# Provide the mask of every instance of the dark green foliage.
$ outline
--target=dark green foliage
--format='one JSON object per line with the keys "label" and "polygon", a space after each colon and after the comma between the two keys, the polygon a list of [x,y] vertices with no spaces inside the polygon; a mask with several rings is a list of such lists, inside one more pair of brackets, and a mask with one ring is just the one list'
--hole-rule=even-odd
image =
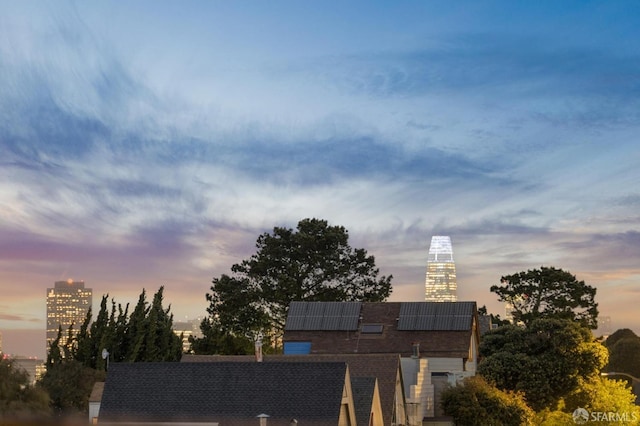
{"label": "dark green foliage", "polygon": [[[605,369],[607,372],[623,372],[635,377],[640,378],[640,338],[632,331],[628,329],[622,329],[616,331],[606,339],[605,344],[609,352],[609,362]],[[619,378],[623,378],[621,375]]]}
{"label": "dark green foliage", "polygon": [[30,417],[36,415],[46,415],[50,413],[49,404],[49,398],[45,391],[37,386],[32,386],[29,382],[28,374],[23,370],[16,367],[12,359],[0,357],[0,423],[4,424],[4,419],[9,419]]}
{"label": "dark green foliage", "polygon": [[592,379],[598,376],[601,369],[607,362],[607,351],[601,344],[593,340],[590,330],[573,321],[553,319],[539,319],[531,322],[529,327],[507,326],[496,329],[485,334],[479,348],[481,359],[477,372],[492,382],[500,389],[524,392],[528,405],[537,411],[547,408],[555,409],[560,399],[575,390],[581,380]]}
{"label": "dark green foliage", "polygon": [[246,333],[261,329],[266,331],[267,338],[281,338],[290,301],[384,301],[391,293],[391,277],[378,277],[379,271],[375,266],[375,260],[363,249],[354,249],[348,245],[348,233],[344,227],[328,225],[327,221],[315,219],[305,219],[298,222],[297,230],[275,227],[272,233],[265,233],[259,236],[256,243],[257,252],[251,258],[231,267],[232,274],[214,278],[211,293],[207,293],[206,298],[210,305],[207,309],[209,316],[202,329],[205,342],[194,341],[194,350],[209,353],[227,353],[230,348],[233,352],[251,343],[245,336]]}
{"label": "dark green foliage", "polygon": [[632,330],[626,328],[617,330],[607,338],[604,342],[605,346],[610,349],[620,340],[625,339],[640,339]]}
{"label": "dark green foliage", "polygon": [[66,359],[59,363],[53,364],[47,367],[47,371],[40,380],[39,385],[48,392],[51,399],[51,406],[56,413],[62,414],[66,414],[78,411],[84,412],[88,410],[88,400],[94,384],[97,380],[104,380],[104,373],[85,366],[81,363],[72,359]]}
{"label": "dark green foliage", "polygon": [[441,395],[441,405],[446,415],[452,416],[458,425],[473,426],[517,426],[530,424],[535,414],[526,404],[522,395],[514,392],[507,392],[500,390],[486,382],[481,376],[466,378],[463,384],[446,389]]}
{"label": "dark green foliage", "polygon": [[173,333],[173,316],[170,312],[170,308],[164,309],[162,305],[163,299],[163,287],[160,288],[153,298],[151,305],[147,302],[145,289],[140,295],[136,306],[132,314],[128,317],[128,305],[124,308],[112,301],[110,312],[107,305],[108,295],[103,296],[100,310],[95,320],[90,327],[90,331],[86,333],[87,325],[91,318],[89,314],[76,338],[77,346],[72,358],[91,368],[105,371],[107,362],[101,355],[104,348],[109,352],[109,362],[125,362],[180,361],[182,346],[181,338]]}
{"label": "dark green foliage", "polygon": [[561,269],[544,267],[501,277],[501,286],[493,285],[490,290],[498,295],[500,301],[511,303],[514,309],[513,316],[515,322],[527,324],[538,318],[554,318],[578,321],[586,327],[593,329],[597,328],[598,306],[595,300],[596,288],[586,285],[584,281],[578,281],[575,276]]}
{"label": "dark green foliage", "polygon": [[506,325],[510,325],[511,323],[510,321],[505,319],[501,319],[500,315],[498,314],[495,315],[488,312],[486,305],[481,306],[483,307],[478,308],[478,315],[481,316],[486,316],[486,315],[490,316],[491,320],[491,324],[495,325],[499,327]]}
{"label": "dark green foliage", "polygon": [[203,338],[195,338],[190,335],[190,340],[194,353],[199,354],[215,354],[242,355],[250,353],[254,350],[254,344],[247,336],[243,335],[236,336],[234,334],[222,331],[221,327],[210,323],[209,318],[205,318],[202,322],[200,327],[203,334]]}

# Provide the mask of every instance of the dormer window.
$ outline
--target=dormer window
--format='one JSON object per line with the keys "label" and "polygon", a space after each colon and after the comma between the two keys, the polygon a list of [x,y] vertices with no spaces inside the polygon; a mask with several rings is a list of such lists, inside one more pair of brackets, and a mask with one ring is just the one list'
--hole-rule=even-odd
{"label": "dormer window", "polygon": [[381,324],[363,324],[361,328],[361,333],[364,334],[382,334],[383,330],[383,325]]}

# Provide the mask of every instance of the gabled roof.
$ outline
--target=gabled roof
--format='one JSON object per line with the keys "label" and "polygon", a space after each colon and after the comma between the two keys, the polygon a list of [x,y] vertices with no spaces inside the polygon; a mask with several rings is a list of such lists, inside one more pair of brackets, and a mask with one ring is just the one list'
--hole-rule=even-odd
{"label": "gabled roof", "polygon": [[[404,395],[396,395],[396,380],[401,374],[400,356],[396,354],[348,354],[296,355],[263,355],[263,363],[278,362],[304,363],[311,362],[339,362],[346,363],[349,367],[349,374],[352,379],[363,377],[377,377],[384,424],[388,425],[392,422],[395,398],[404,398]],[[221,362],[240,361],[256,363],[255,356],[193,355],[184,354],[180,362]],[[352,388],[355,398],[357,392]],[[404,386],[400,386],[401,393]],[[360,417],[356,416],[358,422]]]}
{"label": "gabled roof", "polygon": [[351,386],[354,397],[354,403],[356,415],[357,426],[368,426],[369,424],[373,402],[374,393],[376,381],[376,377],[353,377],[351,380]]}
{"label": "gabled roof", "polygon": [[96,402],[100,403],[101,402],[104,388],[104,382],[95,382],[91,393],[89,398],[89,402]]}
{"label": "gabled roof", "polygon": [[344,386],[347,375],[347,364],[338,362],[312,363],[252,363],[240,362],[218,363],[114,363],[110,365],[103,394],[100,415],[100,422],[203,422],[222,422],[226,424],[257,424],[256,416],[263,413],[268,414],[270,424],[289,424],[290,418],[295,418],[303,424],[338,424]]}

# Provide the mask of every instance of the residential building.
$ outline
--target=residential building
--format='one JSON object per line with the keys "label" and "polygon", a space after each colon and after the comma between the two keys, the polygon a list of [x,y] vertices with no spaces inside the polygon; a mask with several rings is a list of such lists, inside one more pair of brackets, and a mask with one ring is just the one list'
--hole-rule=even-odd
{"label": "residential building", "polygon": [[[366,416],[370,421],[366,426],[377,426],[397,424],[406,424],[405,400],[400,358],[398,354],[324,354],[320,355],[263,355],[263,362],[294,363],[305,363],[342,362],[348,365],[351,378],[356,413],[369,412]],[[210,355],[187,355],[181,357],[181,362],[256,362],[255,356],[251,355],[234,356]],[[363,414],[355,414],[359,426],[363,419]],[[370,386],[370,379],[375,379],[376,384],[375,389]],[[364,379],[354,386],[356,379]]]}
{"label": "residential building", "polygon": [[216,363],[161,362],[157,363],[115,363],[111,365],[106,378],[99,409],[98,424],[190,424],[236,426],[256,426],[260,419],[270,426],[289,426],[293,424],[316,426],[357,426],[349,369],[346,363],[338,362],[304,363],[259,362],[222,362]]}
{"label": "residential building", "polygon": [[57,338],[60,325],[63,330],[59,344],[61,347],[66,344],[68,337],[68,330],[70,326],[76,333],[85,320],[87,314],[92,305],[92,289],[86,288],[84,281],[74,281],[70,279],[66,281],[59,281],[55,282],[54,287],[47,289],[47,329],[46,336],[47,354],[51,343]]}
{"label": "residential building", "polygon": [[428,256],[425,287],[425,301],[432,302],[453,302],[457,301],[457,285],[456,270],[453,255],[452,245],[450,237],[446,236],[433,236],[431,240]]}
{"label": "residential building", "polygon": [[421,424],[421,419],[442,415],[439,403],[439,396],[442,390],[466,377],[475,375],[478,359],[479,334],[476,302],[388,302],[374,303],[352,302],[291,302],[284,333],[284,354],[399,354],[402,362],[403,383],[407,400],[407,410],[410,420],[409,424]]}

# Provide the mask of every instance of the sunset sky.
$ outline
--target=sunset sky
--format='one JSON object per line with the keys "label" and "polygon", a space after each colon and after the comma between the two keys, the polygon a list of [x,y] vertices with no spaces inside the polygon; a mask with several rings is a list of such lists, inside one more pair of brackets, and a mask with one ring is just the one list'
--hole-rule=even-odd
{"label": "sunset sky", "polygon": [[625,327],[640,333],[640,17],[638,1],[445,1],[361,2],[298,1],[86,2],[0,0],[0,329],[5,353],[44,356],[46,289],[58,280],[84,280],[94,293],[94,307],[106,293],[120,303],[135,302],[143,287],[151,294],[164,284],[166,301],[177,320],[204,316],[210,281],[253,253],[257,236],[278,226],[294,227],[301,218],[316,217],[348,228],[351,246],[367,249],[384,275],[393,274],[393,301],[422,301],[428,248],[431,235],[451,235],[458,274],[459,300],[475,300],[495,313],[505,314],[489,288],[505,275],[545,265],[565,269],[596,288],[601,315],[611,317],[613,330]]}

